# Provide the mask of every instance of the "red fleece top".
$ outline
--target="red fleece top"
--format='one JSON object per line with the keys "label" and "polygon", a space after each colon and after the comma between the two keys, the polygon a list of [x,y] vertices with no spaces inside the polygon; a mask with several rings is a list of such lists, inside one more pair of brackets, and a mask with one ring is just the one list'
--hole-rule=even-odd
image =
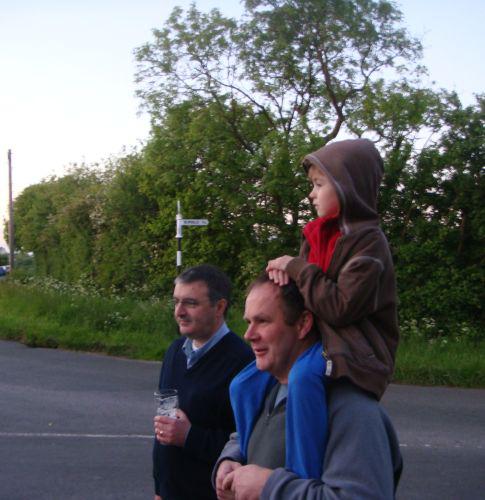
{"label": "red fleece top", "polygon": [[326,217],[320,217],[308,223],[303,229],[303,233],[310,246],[310,251],[308,257],[308,262],[317,265],[326,273],[333,255],[336,243],[341,235],[338,222],[338,216],[328,216]]}

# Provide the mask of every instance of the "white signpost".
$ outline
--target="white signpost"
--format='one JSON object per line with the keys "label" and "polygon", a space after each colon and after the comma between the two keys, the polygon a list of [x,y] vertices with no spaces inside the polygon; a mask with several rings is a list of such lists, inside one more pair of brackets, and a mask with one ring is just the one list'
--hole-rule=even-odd
{"label": "white signpost", "polygon": [[182,226],[206,226],[210,222],[206,219],[184,219],[182,218],[180,201],[177,201],[176,227],[177,249],[176,259],[177,273],[179,275],[182,263],[182,254],[181,241],[183,236],[182,231]]}
{"label": "white signpost", "polygon": [[208,225],[208,220],[206,219],[180,219],[180,224],[183,226],[203,226]]}

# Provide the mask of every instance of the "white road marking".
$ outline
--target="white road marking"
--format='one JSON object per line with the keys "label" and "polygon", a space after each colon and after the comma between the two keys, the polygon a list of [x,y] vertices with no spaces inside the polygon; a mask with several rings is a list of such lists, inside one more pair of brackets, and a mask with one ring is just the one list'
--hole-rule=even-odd
{"label": "white road marking", "polygon": [[89,438],[112,439],[152,439],[155,437],[152,435],[130,434],[85,434],[63,433],[38,433],[0,432],[0,437],[26,437],[30,438],[39,437],[70,438]]}
{"label": "white road marking", "polygon": [[[70,433],[38,433],[16,432],[0,432],[0,438],[4,437],[23,438],[76,438],[99,439],[143,439],[150,440],[154,439],[155,435],[129,434],[92,434]],[[399,443],[400,448],[414,448],[437,449],[449,448],[450,447],[442,444],[428,444],[430,443],[419,444]],[[465,449],[465,448],[482,450],[484,447],[480,444],[472,446],[466,446],[465,444],[455,443],[453,447]]]}

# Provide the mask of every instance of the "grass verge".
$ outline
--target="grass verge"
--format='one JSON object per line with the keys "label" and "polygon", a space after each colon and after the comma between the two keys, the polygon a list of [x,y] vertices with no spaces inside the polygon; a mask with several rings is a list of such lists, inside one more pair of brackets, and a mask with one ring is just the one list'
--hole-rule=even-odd
{"label": "grass verge", "polygon": [[0,285],[0,338],[20,341],[32,347],[47,347],[100,352],[139,359],[161,359],[169,345],[178,335],[168,304],[162,302],[141,302],[131,299],[115,299],[47,290],[40,290],[33,286],[22,285],[5,279]]}
{"label": "grass verge", "polygon": [[419,337],[410,339],[404,338],[401,342],[398,350],[394,382],[422,385],[436,385],[485,388],[485,342],[460,339],[459,337],[452,340],[442,339],[433,339],[429,340]]}
{"label": "grass verge", "polygon": [[[160,360],[171,342],[179,335],[167,300],[138,301],[134,299],[101,297],[78,290],[74,292],[64,289],[43,289],[34,284],[22,284],[8,279],[0,281],[0,338],[20,341],[32,347],[45,347],[100,352],[137,359]],[[485,341],[466,338],[440,339],[429,340],[418,333],[403,338],[399,346],[394,381],[400,383],[470,387],[485,387]],[[245,328],[241,307],[230,310],[228,325],[241,335]]]}

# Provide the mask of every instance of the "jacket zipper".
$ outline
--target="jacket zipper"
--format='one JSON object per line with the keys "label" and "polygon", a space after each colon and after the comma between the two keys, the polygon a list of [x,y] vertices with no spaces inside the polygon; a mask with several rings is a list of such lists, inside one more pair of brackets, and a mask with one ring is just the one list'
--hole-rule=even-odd
{"label": "jacket zipper", "polygon": [[333,364],[331,359],[329,359],[328,354],[325,349],[326,348],[323,348],[321,353],[323,358],[325,359],[326,363],[325,375],[328,376],[330,376],[332,371]]}

